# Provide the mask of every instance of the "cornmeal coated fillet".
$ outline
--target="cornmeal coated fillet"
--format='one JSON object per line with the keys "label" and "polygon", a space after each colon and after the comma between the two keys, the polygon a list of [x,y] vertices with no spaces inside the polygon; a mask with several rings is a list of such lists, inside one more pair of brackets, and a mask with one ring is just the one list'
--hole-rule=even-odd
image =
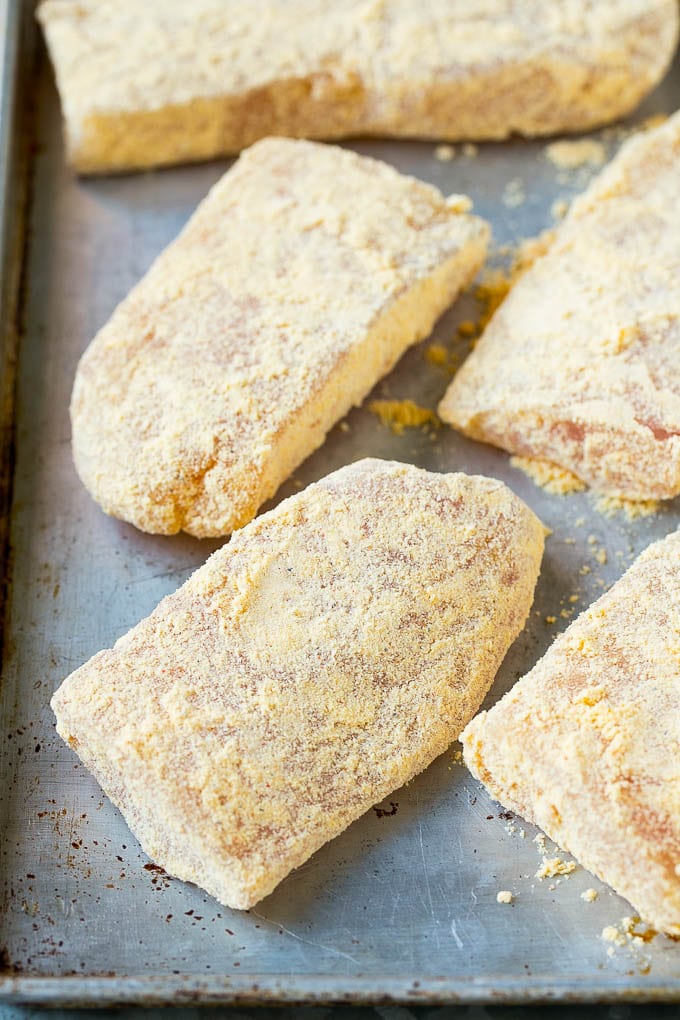
{"label": "cornmeal coated fillet", "polygon": [[223,535],[246,523],[307,455],[322,443],[328,430],[389,371],[408,346],[428,335],[438,317],[476,273],[485,256],[490,231],[483,221],[464,213],[470,202],[458,196],[445,200],[440,192],[383,164],[337,147],[271,138],[252,147],[209,193],[177,240],[169,246],[96,337],[79,363],[71,405],[74,458],[81,479],[106,512],[151,532],[172,533],[183,530],[198,536]]}
{"label": "cornmeal coated fillet", "polygon": [[499,481],[460,474],[436,474],[393,462],[366,459],[329,475],[242,529],[147,619],[68,678],[52,699],[60,731],[126,818],[147,854],[171,874],[196,883],[229,907],[247,908],[269,893],[294,868],[382,798],[422,770],[453,741],[481,703],[510,644],[521,630],[530,609],[543,548],[543,528],[536,516]]}
{"label": "cornmeal coated fillet", "polygon": [[680,588],[680,531],[649,547],[612,589],[568,627],[529,674],[489,711],[479,714],[466,728],[462,737],[466,764],[499,802],[540,826],[552,839],[633,904],[643,918],[660,931],[680,936]]}
{"label": "cornmeal coated fillet", "polygon": [[602,494],[636,500],[672,498],[680,492],[680,143],[680,114],[661,127],[632,139],[575,204],[547,250],[518,281],[492,319],[477,346],[451,384],[438,410],[441,417],[464,433],[517,454],[547,460],[569,470]]}
{"label": "cornmeal coated fillet", "polygon": [[481,0],[342,0],[194,0],[46,0],[38,10],[54,65],[63,108],[70,161],[81,172],[107,172],[209,158],[238,151],[269,134],[324,138],[365,135],[450,139],[499,139],[516,132],[530,136],[588,129],[627,114],[655,86],[668,66],[677,41],[678,13],[676,0]]}

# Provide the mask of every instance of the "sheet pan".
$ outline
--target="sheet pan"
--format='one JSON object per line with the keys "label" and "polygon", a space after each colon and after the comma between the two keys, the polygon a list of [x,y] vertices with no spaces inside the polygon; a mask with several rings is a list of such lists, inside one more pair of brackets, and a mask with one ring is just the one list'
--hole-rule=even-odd
{"label": "sheet pan", "polygon": [[[663,937],[620,947],[602,940],[601,931],[631,913],[629,906],[581,868],[558,882],[535,878],[541,859],[533,828],[503,814],[462,766],[455,748],[318,853],[251,912],[234,912],[151,867],[119,815],[54,731],[48,698],[64,676],[143,617],[216,549],[219,542],[147,536],[103,515],[79,483],[71,461],[68,404],[77,359],[93,335],[229,164],[224,162],[114,178],[79,180],[64,165],[58,102],[44,52],[30,80],[19,78],[19,33],[11,23],[19,5],[0,3],[6,21],[3,123],[13,144],[26,139],[26,117],[10,116],[8,96],[30,86],[35,131],[27,176],[3,171],[9,207],[27,181],[31,194],[21,287],[19,370],[13,414],[14,457],[5,457],[5,491],[12,493],[0,713],[0,999],[49,1004],[97,1003],[355,1001],[502,1002],[680,1000],[680,946]],[[624,571],[639,550],[679,525],[678,502],[654,516],[634,521],[600,514],[589,495],[550,496],[510,465],[507,456],[441,428],[434,438],[416,429],[397,437],[363,406],[298,470],[277,499],[362,455],[396,458],[436,470],[461,470],[499,476],[529,503],[552,530],[530,623],[509,654],[488,699],[491,703],[533,665],[561,629]],[[559,169],[546,157],[546,142],[480,146],[476,154],[458,145],[453,160],[438,160],[432,143],[358,142],[349,144],[451,192],[468,193],[493,226],[496,255],[554,223],[554,203],[580,191],[596,168]],[[468,348],[456,327],[481,311],[473,295],[466,295],[376,389],[374,397],[406,398],[434,408],[448,381],[447,370],[425,357],[432,338],[462,358]],[[679,105],[680,64],[626,127]],[[17,273],[17,223],[3,234],[3,258]],[[618,129],[596,134],[611,155],[625,132]],[[12,344],[2,354],[5,384],[11,378]],[[496,903],[497,891],[508,889],[516,896],[512,905]],[[580,897],[590,887],[600,894],[592,904]]]}

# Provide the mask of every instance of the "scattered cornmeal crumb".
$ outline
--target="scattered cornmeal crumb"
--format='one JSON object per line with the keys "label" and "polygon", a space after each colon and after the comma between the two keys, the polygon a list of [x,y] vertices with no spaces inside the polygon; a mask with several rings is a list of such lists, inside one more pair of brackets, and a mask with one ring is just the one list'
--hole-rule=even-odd
{"label": "scattered cornmeal crumb", "polygon": [[560,857],[545,859],[541,867],[536,873],[535,877],[539,879],[552,878],[559,876],[565,876],[569,875],[575,871],[577,866],[575,862],[571,861],[563,861]]}
{"label": "scattered cornmeal crumb", "polygon": [[536,236],[524,239],[516,248],[511,269],[511,278],[513,285],[520,276],[530,268],[536,260],[546,254],[555,237],[555,229],[548,228]]}
{"label": "scattered cornmeal crumb", "polygon": [[469,338],[476,336],[478,332],[478,326],[471,320],[464,320],[458,325],[457,330],[458,334],[462,337]]}
{"label": "scattered cornmeal crumb", "polygon": [[450,194],[445,200],[447,208],[453,212],[460,213],[467,213],[472,209],[473,204],[470,198],[466,195],[454,194]]}
{"label": "scattered cornmeal crumb", "polygon": [[622,918],[621,924],[624,934],[634,943],[638,944],[651,942],[659,933],[659,932],[642,921],[638,915],[626,916]]}
{"label": "scattered cornmeal crumb", "polygon": [[626,936],[614,926],[609,925],[604,927],[601,933],[601,938],[605,941],[621,946],[626,944]]}
{"label": "scattered cornmeal crumb", "polygon": [[575,594],[574,594],[570,596],[569,597],[569,602],[573,604],[579,601],[579,596]]}
{"label": "scattered cornmeal crumb", "polygon": [[512,466],[524,472],[534,483],[552,495],[565,495],[576,492],[583,491],[586,487],[584,483],[568,470],[546,460],[521,456],[512,456],[510,462]]}
{"label": "scattered cornmeal crumb", "polygon": [[420,406],[410,399],[403,400],[375,400],[369,403],[368,409],[379,417],[382,424],[390,428],[397,435],[402,435],[405,428],[416,428],[426,425],[440,426],[440,420],[432,410]]}
{"label": "scattered cornmeal crumb", "polygon": [[663,113],[656,113],[648,117],[639,125],[640,129],[647,131],[659,127],[668,120],[668,115]]}
{"label": "scattered cornmeal crumb", "polygon": [[511,904],[514,899],[512,892],[506,890],[502,890],[497,893],[496,899],[498,903],[505,904]]}
{"label": "scattered cornmeal crumb", "polygon": [[525,195],[523,183],[519,178],[514,178],[508,182],[505,186],[502,198],[503,204],[509,208],[514,208],[524,203],[525,199]]}
{"label": "scattered cornmeal crumb", "polygon": [[619,946],[626,946],[639,947],[652,941],[660,933],[644,923],[639,916],[624,916],[618,925],[609,925],[604,928],[601,934],[603,940]]}
{"label": "scattered cornmeal crumb", "polygon": [[448,162],[454,159],[455,155],[455,149],[452,145],[446,144],[440,144],[435,148],[434,155],[437,160],[443,162]]}
{"label": "scattered cornmeal crumb", "polygon": [[576,169],[585,165],[602,166],[606,159],[606,150],[601,142],[591,139],[580,139],[578,140],[566,140],[554,142],[547,146],[545,152],[548,159],[558,168],[564,170]]}
{"label": "scattered cornmeal crumb", "polygon": [[546,622],[549,624],[554,624],[558,621],[557,620],[556,616],[552,615],[550,615],[545,617]]}
{"label": "scattered cornmeal crumb", "polygon": [[593,888],[589,888],[581,893],[581,899],[587,902],[593,902],[598,899],[598,892]]}
{"label": "scattered cornmeal crumb", "polygon": [[350,432],[350,427],[348,422],[343,420],[339,424],[339,428],[343,433],[347,433]]}
{"label": "scattered cornmeal crumb", "polygon": [[624,499],[620,497],[599,495],[596,499],[595,504],[597,510],[606,516],[613,516],[620,512],[624,514],[630,521],[653,515],[658,512],[660,504],[658,500],[651,500],[635,501]]}
{"label": "scattered cornmeal crumb", "polygon": [[424,357],[429,363],[445,370],[449,375],[453,376],[457,370],[460,364],[461,356],[458,352],[451,351],[441,343],[435,341],[425,348],[424,353]]}
{"label": "scattered cornmeal crumb", "polygon": [[443,345],[435,342],[429,345],[425,350],[424,355],[427,361],[438,366],[445,366],[448,361],[448,351]]}
{"label": "scattered cornmeal crumb", "polygon": [[606,550],[604,548],[600,548],[595,552],[594,557],[600,565],[605,565],[608,559]]}
{"label": "scattered cornmeal crumb", "polygon": [[531,267],[536,260],[546,252],[554,236],[554,230],[549,229],[534,237],[525,239],[514,249],[503,246],[496,251],[498,255],[513,254],[511,265],[508,271],[498,268],[488,269],[482,275],[479,283],[474,290],[474,296],[482,306],[482,311],[476,324],[468,320],[460,325],[458,329],[461,336],[475,337],[481,334],[495,312],[519,278]]}
{"label": "scattered cornmeal crumb", "polygon": [[489,321],[496,310],[501,304],[507,295],[512,285],[511,277],[499,269],[485,271],[483,275],[481,281],[475,290],[475,297],[483,306],[483,310],[476,328],[478,332],[482,331]]}
{"label": "scattered cornmeal crumb", "polygon": [[478,152],[478,147],[473,143],[467,143],[463,145],[462,150],[465,157],[471,158],[475,157]]}
{"label": "scattered cornmeal crumb", "polygon": [[568,202],[564,199],[557,199],[552,203],[551,210],[551,215],[556,219],[563,219],[567,214],[569,207]]}

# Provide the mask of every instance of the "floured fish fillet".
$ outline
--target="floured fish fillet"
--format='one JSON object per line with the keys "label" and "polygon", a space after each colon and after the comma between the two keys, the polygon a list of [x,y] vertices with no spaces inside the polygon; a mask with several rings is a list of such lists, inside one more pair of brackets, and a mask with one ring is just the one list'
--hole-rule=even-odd
{"label": "floured fish fillet", "polygon": [[584,130],[630,112],[665,73],[678,39],[677,0],[523,0],[511,3],[507,0],[345,0],[334,5],[326,0],[139,0],[47,0],[38,7],[61,94],[70,160],[82,172],[101,172],[204,159],[236,151],[269,134],[327,138],[362,135],[455,139],[503,138],[517,132],[530,136]]}
{"label": "floured fish fillet", "polygon": [[680,492],[680,143],[680,114],[661,127],[630,141],[573,207],[545,254],[522,276],[492,319],[481,340],[451,384],[439,408],[440,417],[468,435],[522,455],[553,461],[602,493],[634,500],[671,498]]}
{"label": "floured fish fillet", "polygon": [[680,531],[650,546],[618,583],[560,635],[538,665],[489,711],[481,713],[467,727],[462,737],[466,764],[499,802],[540,826],[551,838],[632,903],[643,919],[659,930],[680,936],[680,601]]}
{"label": "floured fish fillet", "polygon": [[365,459],[336,472],[249,524],[138,626],[69,677],[52,698],[58,728],[124,815],[148,855],[171,874],[196,883],[229,907],[247,908],[269,893],[292,870],[374,804],[422,770],[454,740],[480,704],[508,648],[522,628],[530,607],[543,549],[543,527],[528,507],[499,481],[460,474],[432,474],[408,465]]}
{"label": "floured fish fillet", "polygon": [[386,165],[339,148],[301,141],[274,139],[258,142],[215,186],[184,229],[115,312],[84,354],[77,372],[71,406],[74,457],[79,476],[105,511],[150,532],[174,533],[182,529],[199,537],[223,535],[246,523],[299,464],[322,443],[328,430],[389,371],[408,346],[428,335],[437,319],[474,275],[484,259],[489,233],[486,223],[465,213],[470,203],[460,196],[447,200],[431,186],[402,175]]}

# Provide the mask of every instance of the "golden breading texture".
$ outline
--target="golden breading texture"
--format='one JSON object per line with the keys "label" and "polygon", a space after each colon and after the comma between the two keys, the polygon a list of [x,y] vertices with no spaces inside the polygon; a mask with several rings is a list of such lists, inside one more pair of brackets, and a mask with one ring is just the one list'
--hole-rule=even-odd
{"label": "golden breading texture", "polygon": [[543,527],[526,505],[497,480],[456,474],[432,474],[409,465],[366,459],[330,475],[240,530],[147,619],[68,678],[53,697],[57,727],[122,812],[147,853],[171,874],[196,883],[227,905],[245,909],[269,893],[292,870],[374,804],[422,770],[453,741],[481,703],[508,648],[522,628],[530,608],[543,550]]}
{"label": "golden breading texture", "polygon": [[482,0],[345,0],[338,5],[322,0],[191,0],[47,0],[38,7],[62,98],[70,160],[84,173],[127,169],[209,158],[239,150],[270,134],[325,138],[362,135],[479,139],[583,130],[627,114],[660,79],[669,64],[678,36],[677,0]]}
{"label": "golden breading texture", "polygon": [[631,140],[575,204],[547,250],[519,280],[489,324],[481,340],[451,384],[439,408],[441,417],[468,435],[522,455],[548,460],[568,469],[601,493],[635,500],[672,498],[680,492],[680,173],[680,113],[661,127]]}
{"label": "golden breading texture", "polygon": [[650,546],[611,590],[584,613],[556,641],[539,663],[491,711],[478,714],[462,735],[466,764],[498,801],[539,825],[551,838],[632,903],[645,920],[661,931],[680,935],[680,556],[680,531]]}
{"label": "golden breading texture", "polygon": [[438,190],[378,162],[335,147],[283,139],[268,139],[251,148],[209,193],[176,241],[166,249],[89,346],[78,367],[71,405],[74,457],[79,476],[105,511],[150,532],[221,536],[246,523],[300,462],[322,443],[328,430],[388,372],[409,345],[428,335],[438,317],[476,273],[485,256],[489,233],[485,222],[464,212],[469,202],[457,196],[446,201]]}

